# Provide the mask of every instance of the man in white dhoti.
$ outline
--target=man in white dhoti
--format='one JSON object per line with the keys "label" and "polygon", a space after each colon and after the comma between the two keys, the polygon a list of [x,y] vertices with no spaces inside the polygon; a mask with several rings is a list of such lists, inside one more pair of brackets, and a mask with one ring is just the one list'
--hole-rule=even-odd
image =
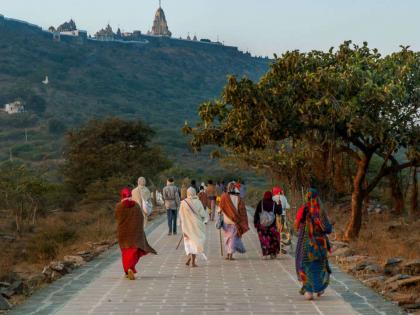
{"label": "man in white dhoti", "polygon": [[205,228],[205,223],[208,219],[208,215],[205,210],[200,200],[197,196],[194,188],[190,187],[187,191],[187,198],[182,201],[180,205],[179,216],[181,227],[183,232],[185,251],[188,258],[186,265],[189,266],[191,262],[191,267],[197,267],[196,258],[198,254],[202,254],[205,259],[204,250],[204,246],[206,237]]}

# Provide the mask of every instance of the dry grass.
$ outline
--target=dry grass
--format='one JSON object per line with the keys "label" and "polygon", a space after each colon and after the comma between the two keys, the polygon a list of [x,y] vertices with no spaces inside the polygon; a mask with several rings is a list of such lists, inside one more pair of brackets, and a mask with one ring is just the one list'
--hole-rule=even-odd
{"label": "dry grass", "polygon": [[[363,225],[358,239],[349,244],[359,255],[364,255],[376,257],[377,261],[383,263],[389,258],[394,257],[401,257],[407,259],[420,259],[420,220],[409,220],[404,217],[398,217],[388,212],[380,214],[371,214],[363,219]],[[350,216],[350,208],[349,204],[342,204],[335,207],[330,207],[330,215],[333,221],[335,221],[336,238],[340,241]]]}
{"label": "dry grass", "polygon": [[[23,270],[28,270],[27,275],[25,271],[21,276],[29,276],[32,270],[39,270],[45,264],[52,260],[61,259],[64,255],[73,254],[78,251],[85,250],[88,246],[88,242],[98,242],[115,239],[115,223],[113,210],[113,206],[109,205],[96,208],[94,207],[86,207],[74,212],[63,212],[51,213],[44,218],[40,218],[35,228],[19,237],[14,241],[0,241],[0,249],[3,254],[0,257],[0,280],[12,271],[20,273]],[[3,226],[9,226],[8,230],[8,234],[13,234],[12,226],[11,222],[7,223],[3,222]]]}
{"label": "dry grass", "polygon": [[[92,243],[97,243],[113,241],[116,239],[116,223],[114,217],[114,204],[110,203],[102,203],[104,204],[87,205],[79,206],[78,211],[70,212],[57,212],[51,213],[45,217],[39,219],[36,227],[25,233],[14,241],[0,241],[0,281],[8,276],[12,272],[17,272],[22,278],[27,278],[41,271],[44,265],[48,264],[51,260],[61,260],[65,255],[74,254],[80,251],[91,250]],[[7,230],[7,234],[13,234],[13,220],[10,218],[1,221],[2,232]],[[159,208],[154,211],[150,219],[151,220],[165,211]]]}

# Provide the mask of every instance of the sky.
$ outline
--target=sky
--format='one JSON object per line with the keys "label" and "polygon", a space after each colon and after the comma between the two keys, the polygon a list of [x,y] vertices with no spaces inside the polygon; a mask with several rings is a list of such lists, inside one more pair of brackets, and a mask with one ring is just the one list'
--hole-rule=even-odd
{"label": "sky", "polygon": [[[218,39],[227,45],[238,46],[241,50],[250,52],[254,55],[272,57],[274,53],[278,55],[288,50],[308,51],[314,49],[326,50],[332,47],[336,47],[345,40],[351,40],[359,45],[366,40],[371,48],[378,48],[383,55],[399,50],[399,45],[408,45],[415,50],[420,50],[420,0],[162,0],[162,7],[165,12],[169,27],[174,37],[184,37],[196,35],[200,38]],[[24,20],[38,25],[46,29],[52,25],[56,27],[63,22],[73,18],[79,29],[85,29],[92,35],[108,23],[115,29],[119,27],[125,31],[141,30],[144,34],[151,28],[155,12],[159,5],[159,0],[67,0],[63,1],[51,0],[0,0],[0,13],[7,17]]]}

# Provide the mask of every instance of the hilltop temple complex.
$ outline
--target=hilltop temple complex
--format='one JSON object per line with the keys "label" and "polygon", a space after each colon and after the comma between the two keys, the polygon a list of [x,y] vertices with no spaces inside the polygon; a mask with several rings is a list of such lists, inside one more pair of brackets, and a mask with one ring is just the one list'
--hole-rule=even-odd
{"label": "hilltop temple complex", "polygon": [[118,29],[115,33],[110,24],[96,32],[93,36],[87,34],[87,32],[82,30],[77,29],[76,24],[72,18],[69,22],[66,22],[56,28],[52,26],[48,29],[49,33],[53,35],[53,40],[58,41],[75,41],[81,43],[87,40],[93,40],[107,42],[119,42],[127,44],[136,44],[163,43],[180,46],[196,43],[204,44],[214,46],[222,46],[233,49],[237,49],[237,47],[226,46],[218,40],[216,41],[211,41],[210,39],[204,38],[199,39],[195,34],[191,37],[189,32],[186,38],[181,37],[177,38],[172,37],[172,33],[169,28],[165,13],[161,5],[161,0],[159,0],[159,6],[155,13],[151,30],[146,33],[143,33],[139,30],[128,32]]}
{"label": "hilltop temple complex", "polygon": [[170,37],[173,35],[172,34],[169,30],[169,28],[166,19],[165,14],[161,6],[161,1],[159,1],[159,7],[156,12],[151,32],[148,32],[149,35],[162,36]]}

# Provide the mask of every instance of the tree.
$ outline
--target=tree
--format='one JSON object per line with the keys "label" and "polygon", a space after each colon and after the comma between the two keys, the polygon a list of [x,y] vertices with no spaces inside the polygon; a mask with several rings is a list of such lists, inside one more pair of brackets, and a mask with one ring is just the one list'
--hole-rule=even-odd
{"label": "tree", "polygon": [[135,180],[139,175],[149,178],[156,178],[159,172],[167,168],[171,165],[158,147],[148,145],[154,133],[150,128],[139,121],[125,121],[118,118],[111,118],[103,120],[93,120],[79,130],[68,133],[67,138],[67,146],[65,154],[66,161],[64,172],[66,181],[77,193],[84,193],[90,184],[116,177],[125,177]]}
{"label": "tree", "polygon": [[62,134],[66,131],[67,127],[65,123],[61,120],[54,118],[52,118],[48,120],[48,129],[49,133],[58,135]]}
{"label": "tree", "polygon": [[[420,163],[419,150],[413,150],[419,143],[419,127],[417,123],[420,118],[419,101],[420,63],[419,55],[403,47],[400,52],[383,57],[374,49],[369,49],[366,42],[360,47],[345,41],[335,52],[332,48],[328,52],[314,51],[305,54],[298,51],[286,52],[282,57],[277,58],[266,75],[257,84],[246,78],[238,80],[234,77],[230,77],[220,99],[202,104],[199,110],[201,121],[194,129],[186,124],[184,131],[193,135],[192,146],[199,150],[203,145],[214,144],[221,146],[234,154],[238,155],[277,146],[283,142],[292,143],[301,139],[321,146],[326,143],[338,154],[345,153],[354,161],[355,169],[353,176],[351,215],[346,232],[346,239],[357,237],[361,227],[363,200],[377,185],[384,177]],[[370,182],[364,185],[371,160],[374,155],[378,156],[383,160],[380,169]],[[398,161],[395,154],[401,147],[415,153],[407,157],[407,161]]]}
{"label": "tree", "polygon": [[45,99],[40,96],[33,94],[25,100],[26,104],[25,106],[27,110],[35,112],[39,114],[41,114],[45,112],[46,108],[46,103]]}
{"label": "tree", "polygon": [[0,191],[2,198],[0,201],[0,207],[13,211],[15,218],[16,231],[19,235],[22,231],[26,220],[35,226],[38,213],[45,205],[47,192],[50,188],[50,185],[43,179],[29,170],[23,165],[19,163],[7,162],[0,165]]}

